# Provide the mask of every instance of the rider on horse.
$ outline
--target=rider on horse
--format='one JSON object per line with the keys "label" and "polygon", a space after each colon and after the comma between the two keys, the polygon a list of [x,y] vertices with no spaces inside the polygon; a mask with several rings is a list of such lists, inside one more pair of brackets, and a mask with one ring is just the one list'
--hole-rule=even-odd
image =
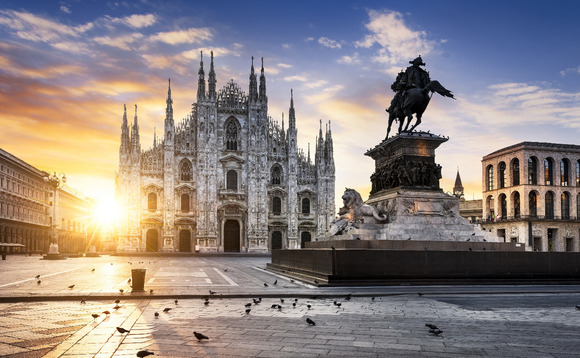
{"label": "rider on horse", "polygon": [[405,91],[411,88],[424,88],[430,81],[429,73],[419,66],[425,66],[425,64],[422,60],[421,55],[416,58],[408,63],[413,64],[404,71],[399,73],[395,81],[391,86],[391,89],[397,93],[392,100],[387,112],[391,113],[397,107],[402,108],[404,100]]}

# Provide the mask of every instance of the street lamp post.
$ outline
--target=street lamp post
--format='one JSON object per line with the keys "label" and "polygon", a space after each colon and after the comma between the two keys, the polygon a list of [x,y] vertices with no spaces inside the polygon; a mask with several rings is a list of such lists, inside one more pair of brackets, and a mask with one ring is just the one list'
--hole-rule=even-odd
{"label": "street lamp post", "polygon": [[53,189],[53,211],[51,227],[51,235],[49,251],[47,256],[52,256],[59,257],[61,256],[58,249],[58,236],[56,230],[56,196],[58,188],[62,187],[66,182],[66,176],[62,173],[59,178],[55,171],[52,176],[49,174],[43,178],[46,183],[50,185]]}

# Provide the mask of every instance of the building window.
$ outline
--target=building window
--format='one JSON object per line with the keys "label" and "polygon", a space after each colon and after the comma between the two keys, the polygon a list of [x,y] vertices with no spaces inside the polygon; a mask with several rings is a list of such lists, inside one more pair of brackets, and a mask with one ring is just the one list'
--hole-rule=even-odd
{"label": "building window", "polygon": [[537,217],[537,197],[536,193],[532,191],[532,192],[529,193],[529,215],[532,217]]}
{"label": "building window", "polygon": [[553,178],[553,163],[551,158],[548,158],[544,160],[544,177],[545,185],[554,185]]}
{"label": "building window", "polygon": [[519,218],[520,216],[520,195],[517,191],[513,193],[513,204],[514,216],[515,218]]}
{"label": "building window", "polygon": [[232,119],[226,126],[226,149],[229,150],[238,150],[238,129],[236,124]]}
{"label": "building window", "polygon": [[273,167],[271,173],[271,184],[277,185],[281,184],[282,180],[281,175],[281,168],[277,165]]}
{"label": "building window", "polygon": [[537,185],[537,159],[534,157],[530,157],[528,160],[528,184],[533,185]]}
{"label": "building window", "polygon": [[499,174],[498,172],[499,180],[499,188],[505,188],[507,172],[506,170],[506,166],[505,162],[500,162],[499,167]]}
{"label": "building window", "polygon": [[157,195],[154,193],[149,193],[148,196],[148,210],[157,210]]}
{"label": "building window", "polygon": [[576,186],[579,187],[580,185],[580,160],[576,161]]}
{"label": "building window", "polygon": [[569,163],[567,159],[562,159],[560,162],[560,168],[561,186],[569,186]]}
{"label": "building window", "polygon": [[515,186],[520,185],[520,176],[519,161],[516,157],[512,162],[512,185]]}
{"label": "building window", "polygon": [[226,175],[227,187],[228,190],[232,190],[237,191],[238,187],[238,175],[236,171],[234,170],[229,170]]}
{"label": "building window", "polygon": [[561,218],[565,220],[569,220],[570,218],[570,205],[569,201],[570,196],[568,192],[563,192],[561,195]]}
{"label": "building window", "polygon": [[305,214],[310,214],[310,200],[307,198],[303,198],[302,201],[302,213]]}
{"label": "building window", "polygon": [[500,212],[498,217],[498,221],[500,219],[507,219],[507,203],[506,196],[505,194],[501,194],[499,195],[500,207]]}
{"label": "building window", "polygon": [[577,219],[580,219],[580,194],[578,194],[577,197],[577,202],[576,200],[577,206],[577,213],[576,215]]}
{"label": "building window", "polygon": [[185,159],[181,161],[180,166],[180,180],[183,181],[192,181],[192,165],[190,161],[186,159]]}
{"label": "building window", "polygon": [[181,211],[186,212],[188,212],[190,208],[190,198],[188,194],[182,194],[181,197]]}
{"label": "building window", "polygon": [[548,219],[553,219],[554,217],[554,194],[551,192],[547,192],[545,196],[545,217]]}
{"label": "building window", "polygon": [[273,197],[272,204],[272,211],[274,215],[280,215],[281,213],[281,209],[282,205],[281,202],[281,198],[276,196],[277,197]]}
{"label": "building window", "polygon": [[487,178],[487,190],[489,191],[493,190],[494,186],[493,185],[494,179],[493,166],[491,165],[489,165],[486,170],[487,174],[486,176]]}

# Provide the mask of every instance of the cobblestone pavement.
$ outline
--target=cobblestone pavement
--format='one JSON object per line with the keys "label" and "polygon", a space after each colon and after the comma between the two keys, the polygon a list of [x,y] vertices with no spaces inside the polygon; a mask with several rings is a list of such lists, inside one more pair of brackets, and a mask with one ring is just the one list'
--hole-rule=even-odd
{"label": "cobblestone pavement", "polygon": [[[137,352],[146,348],[158,357],[405,357],[577,357],[580,350],[580,310],[567,303],[578,297],[577,288],[567,288],[564,293],[525,294],[526,303],[518,304],[523,295],[511,293],[489,295],[491,304],[456,304],[449,288],[431,288],[433,293],[416,294],[415,288],[395,292],[392,288],[314,288],[256,269],[255,265],[263,265],[267,258],[228,258],[206,259],[190,264],[190,260],[179,262],[164,258],[148,267],[147,288],[154,287],[155,293],[135,296],[117,291],[119,287],[127,286],[127,267],[127,258],[101,258],[96,261],[68,261],[46,266],[44,262],[21,257],[13,259],[11,266],[0,264],[0,298],[6,299],[0,305],[0,354],[15,357],[135,357]],[[482,294],[461,294],[460,301],[478,302]],[[436,324],[443,332],[439,335],[429,333],[426,323]],[[198,341],[193,334],[193,330],[207,335],[209,340]],[[126,328],[130,333],[120,334],[115,327]],[[37,284],[33,274],[41,274],[41,285]],[[306,318],[312,319],[317,325],[308,325]],[[349,301],[344,292],[354,293]],[[21,302],[32,297],[38,298],[31,302]],[[76,287],[67,289],[73,280]],[[116,310],[115,299],[121,300]],[[132,258],[139,263],[144,258]],[[95,320],[91,314],[100,314]],[[245,292],[247,297],[239,298]],[[261,303],[254,303],[260,297]]]}

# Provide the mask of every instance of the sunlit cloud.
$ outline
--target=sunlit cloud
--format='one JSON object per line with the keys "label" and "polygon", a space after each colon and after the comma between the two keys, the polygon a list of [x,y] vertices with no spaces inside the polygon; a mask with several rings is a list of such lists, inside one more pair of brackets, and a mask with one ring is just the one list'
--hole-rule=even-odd
{"label": "sunlit cloud", "polygon": [[152,14],[148,14],[144,15],[132,15],[119,19],[113,19],[113,22],[118,22],[126,24],[134,28],[141,28],[148,27],[152,25],[156,22],[156,17]]}
{"label": "sunlit cloud", "polygon": [[79,37],[80,35],[93,27],[92,22],[87,24],[74,27],[69,26],[26,12],[10,10],[0,10],[0,26],[6,27],[18,37],[25,40],[36,42],[53,43],[51,42],[59,41],[64,37]]}
{"label": "sunlit cloud", "polygon": [[428,39],[426,31],[414,31],[407,26],[401,13],[394,11],[382,11],[370,10],[368,13],[370,20],[365,26],[370,33],[365,36],[362,40],[356,42],[355,45],[362,48],[370,48],[376,45],[380,47],[375,54],[372,59],[387,66],[386,70],[390,73],[397,73],[401,64],[419,55],[426,55],[431,53],[436,46],[436,42]]}
{"label": "sunlit cloud", "polygon": [[65,6],[66,5],[61,5],[60,8],[61,11],[68,14],[71,14],[72,12],[69,7]]}
{"label": "sunlit cloud", "polygon": [[324,80],[318,80],[316,81],[310,81],[304,84],[303,87],[309,89],[317,88],[320,87],[324,86],[328,84],[328,81]]}
{"label": "sunlit cloud", "polygon": [[347,55],[343,56],[337,60],[337,63],[350,65],[355,64],[360,64],[361,62],[361,60],[359,58],[359,54],[355,52],[352,57]]}
{"label": "sunlit cloud", "polygon": [[134,33],[113,37],[105,36],[101,37],[97,37],[93,39],[96,43],[103,45],[118,48],[127,51],[132,50],[131,45],[143,39],[143,34],[139,33]]}
{"label": "sunlit cloud", "polygon": [[340,43],[334,40],[330,39],[326,37],[321,37],[318,39],[318,43],[323,46],[326,47],[335,49],[339,49],[343,46]]}
{"label": "sunlit cloud", "polygon": [[296,75],[284,77],[283,80],[289,82],[304,82],[308,81],[308,76],[305,74],[301,74],[303,75]]}
{"label": "sunlit cloud", "polygon": [[149,38],[152,41],[158,41],[173,45],[180,44],[186,44],[199,43],[203,41],[209,40],[213,37],[212,31],[208,28],[189,28],[191,29],[168,32],[161,32]]}

